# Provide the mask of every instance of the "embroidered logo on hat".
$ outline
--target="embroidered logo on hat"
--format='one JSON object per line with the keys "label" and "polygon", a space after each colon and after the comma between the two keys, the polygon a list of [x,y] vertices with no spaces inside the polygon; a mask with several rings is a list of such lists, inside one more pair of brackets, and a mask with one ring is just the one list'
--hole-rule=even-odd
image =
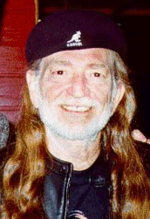
{"label": "embroidered logo on hat", "polygon": [[71,39],[67,41],[67,47],[80,46],[82,46],[81,37],[81,31],[76,31],[76,33],[72,35]]}

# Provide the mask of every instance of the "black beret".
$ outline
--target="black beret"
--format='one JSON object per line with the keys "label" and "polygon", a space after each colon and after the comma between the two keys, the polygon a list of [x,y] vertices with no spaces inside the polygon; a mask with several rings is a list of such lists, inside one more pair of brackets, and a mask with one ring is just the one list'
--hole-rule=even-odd
{"label": "black beret", "polygon": [[62,11],[58,11],[51,13],[47,16],[40,22],[34,27],[30,34],[26,44],[26,50],[25,50],[27,62],[30,63],[38,59],[59,51],[68,50],[82,49],[91,48],[104,48],[112,50],[118,52],[123,59],[126,57],[127,48],[126,47],[126,42],[122,30],[118,27],[116,23],[106,16],[94,11],[74,10],[64,10]]}

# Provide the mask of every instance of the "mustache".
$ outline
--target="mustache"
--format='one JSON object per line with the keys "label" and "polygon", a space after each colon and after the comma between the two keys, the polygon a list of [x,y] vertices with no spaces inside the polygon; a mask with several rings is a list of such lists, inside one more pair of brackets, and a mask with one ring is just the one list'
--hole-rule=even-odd
{"label": "mustache", "polygon": [[69,99],[71,98],[67,99],[56,100],[55,104],[60,105],[64,105],[79,106],[94,107],[99,106],[101,105],[98,101],[87,98],[83,98],[79,100],[80,99],[73,99],[75,98]]}

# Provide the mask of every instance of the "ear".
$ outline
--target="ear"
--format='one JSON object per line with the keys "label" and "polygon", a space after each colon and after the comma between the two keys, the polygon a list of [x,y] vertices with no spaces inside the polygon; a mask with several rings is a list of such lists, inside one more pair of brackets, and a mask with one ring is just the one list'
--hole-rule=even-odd
{"label": "ear", "polygon": [[38,108],[38,94],[37,89],[38,83],[37,85],[38,81],[36,78],[35,73],[35,72],[31,70],[28,70],[26,74],[26,79],[29,91],[30,97],[32,103],[35,108]]}
{"label": "ear", "polygon": [[112,109],[113,113],[114,113],[116,109],[123,97],[125,92],[125,84],[124,86],[123,82],[119,81],[121,82],[118,82],[117,89],[117,93],[114,99],[113,110]]}

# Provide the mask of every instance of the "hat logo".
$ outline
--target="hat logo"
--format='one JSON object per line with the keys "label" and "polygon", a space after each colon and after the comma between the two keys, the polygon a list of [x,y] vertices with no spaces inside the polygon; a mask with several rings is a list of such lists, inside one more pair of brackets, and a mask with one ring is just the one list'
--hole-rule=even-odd
{"label": "hat logo", "polygon": [[71,39],[67,41],[67,47],[80,46],[82,46],[81,37],[81,31],[76,31],[76,33],[72,35]]}

